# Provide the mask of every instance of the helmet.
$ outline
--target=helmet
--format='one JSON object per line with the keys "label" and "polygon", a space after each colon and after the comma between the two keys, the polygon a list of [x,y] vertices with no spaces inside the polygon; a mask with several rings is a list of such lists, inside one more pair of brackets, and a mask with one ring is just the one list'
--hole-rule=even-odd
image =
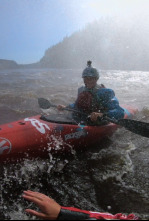
{"label": "helmet", "polygon": [[87,68],[84,69],[82,74],[82,78],[87,77],[94,77],[98,79],[99,79],[99,73],[97,69],[92,67],[91,64],[93,62],[89,61],[87,63]]}

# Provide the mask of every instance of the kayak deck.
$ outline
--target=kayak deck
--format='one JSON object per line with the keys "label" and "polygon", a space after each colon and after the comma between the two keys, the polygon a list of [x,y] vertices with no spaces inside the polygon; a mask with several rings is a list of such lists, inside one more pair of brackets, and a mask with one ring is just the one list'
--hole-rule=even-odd
{"label": "kayak deck", "polygon": [[49,152],[58,152],[71,151],[73,147],[75,149],[84,147],[85,148],[96,144],[97,145],[99,141],[105,137],[112,135],[113,133],[118,127],[117,125],[111,124],[100,126],[89,126],[78,124],[71,124],[67,122],[63,123],[58,123],[42,120],[40,115],[37,116],[26,118],[20,121],[13,122],[9,124],[5,124],[0,126],[1,130],[0,131],[0,162],[4,158],[10,158],[16,155],[29,155],[33,157],[44,155],[48,155]]}
{"label": "kayak deck", "polygon": [[[19,121],[13,122],[6,124],[0,125],[0,162],[6,159],[10,160],[10,159],[14,158],[15,159],[24,157],[27,158],[39,157],[43,156],[48,157],[50,153],[59,153],[70,152],[74,149],[86,148],[96,146],[100,143],[102,139],[111,136],[119,127],[117,124],[109,123],[104,125],[96,126],[90,126],[82,124],[78,124],[74,121],[61,115],[57,116],[57,119],[55,119],[55,115],[45,116],[38,115],[32,117],[26,118]],[[135,113],[135,109],[130,109],[132,115]]]}

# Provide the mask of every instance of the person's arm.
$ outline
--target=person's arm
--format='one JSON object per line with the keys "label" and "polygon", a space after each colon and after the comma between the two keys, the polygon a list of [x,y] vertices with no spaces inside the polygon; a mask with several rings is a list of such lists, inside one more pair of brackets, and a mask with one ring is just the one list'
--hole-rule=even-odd
{"label": "person's arm", "polygon": [[103,117],[103,113],[93,112],[90,114],[90,118],[92,122],[95,122],[99,119],[97,118],[102,118]]}
{"label": "person's arm", "polygon": [[57,108],[60,112],[61,111],[65,109],[67,107],[64,105],[58,105]]}
{"label": "person's arm", "polygon": [[138,216],[137,218],[134,214],[127,215],[129,216],[120,213],[115,215],[113,215],[109,213],[105,213],[95,212],[83,210],[77,208],[71,207],[63,207],[59,205],[59,204],[49,197],[43,194],[36,192],[35,192],[28,190],[29,191],[24,191],[23,198],[36,204],[38,208],[42,211],[40,212],[34,210],[28,209],[24,210],[31,215],[35,216],[43,220],[43,219],[48,220],[95,220],[106,219],[111,220],[115,219],[124,220],[138,220]]}
{"label": "person's arm", "polygon": [[106,116],[112,119],[112,118],[117,120],[125,118],[124,117],[124,108],[123,110],[120,106],[119,108],[116,108],[112,110],[107,111],[103,116],[104,117],[105,116],[106,118]]}
{"label": "person's arm", "polygon": [[103,118],[105,117],[116,119],[116,120],[124,118],[124,110],[119,104],[119,102],[115,95],[115,93],[112,89],[106,88],[102,88],[104,89],[99,90],[97,94],[98,96],[98,100],[101,105],[103,109]]}
{"label": "person's arm", "polygon": [[62,111],[66,108],[74,109],[75,108],[75,104],[73,103],[74,104],[70,104],[66,106],[64,105],[58,105],[57,108],[59,111]]}
{"label": "person's arm", "polygon": [[52,199],[45,195],[37,192],[32,192],[34,191],[26,190],[28,191],[24,191],[23,198],[34,203],[38,206],[41,211],[42,212],[38,212],[34,210],[28,209],[24,210],[31,215],[35,216],[41,219],[51,220],[55,220],[57,219],[61,209],[61,206],[56,202]]}
{"label": "person's arm", "polygon": [[78,208],[70,207],[62,207],[58,217],[58,220],[139,220],[139,218],[133,214],[126,215],[121,213],[116,214],[114,215],[110,213],[88,211],[79,209]]}
{"label": "person's arm", "polygon": [[[76,105],[77,98],[76,100],[74,103],[70,104],[66,105],[68,106],[62,105],[58,105],[57,108],[60,112],[61,111],[65,109],[66,108],[75,109]],[[78,90],[78,94],[77,96],[78,98],[78,96],[84,89],[84,85],[82,88],[81,86]]]}

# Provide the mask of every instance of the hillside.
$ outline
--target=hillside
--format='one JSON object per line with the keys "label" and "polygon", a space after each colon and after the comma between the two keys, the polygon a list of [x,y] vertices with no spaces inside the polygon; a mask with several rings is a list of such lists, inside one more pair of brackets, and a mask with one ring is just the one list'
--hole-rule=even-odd
{"label": "hillside", "polygon": [[6,69],[10,69],[17,68],[20,66],[14,61],[10,60],[0,59],[0,70]]}
{"label": "hillside", "polygon": [[138,18],[138,20],[135,18],[130,21],[115,19],[117,18],[105,18],[87,25],[84,29],[77,32],[73,34],[69,37],[64,38],[62,42],[46,50],[45,54],[38,64],[40,67],[61,68],[78,68],[83,67],[87,60],[90,59],[93,61],[94,65],[98,66],[102,69],[132,70],[136,70],[149,71],[149,38],[148,21]]}
{"label": "hillside", "polygon": [[85,65],[87,60],[92,60],[94,65],[101,69],[120,70],[134,70],[149,71],[149,38],[148,19],[142,15],[137,17],[133,17],[128,20],[126,15],[125,19],[116,18],[116,17],[103,18],[87,25],[85,28],[74,33],[70,36],[65,37],[62,41],[57,44],[46,50],[44,55],[39,62],[33,64],[23,65],[19,65],[15,62],[12,61],[0,60],[0,69],[7,68],[83,68]]}

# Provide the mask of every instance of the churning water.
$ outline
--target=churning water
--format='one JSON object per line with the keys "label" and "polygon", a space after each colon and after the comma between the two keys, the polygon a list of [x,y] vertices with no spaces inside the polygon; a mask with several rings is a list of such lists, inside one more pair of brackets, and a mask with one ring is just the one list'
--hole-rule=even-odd
{"label": "churning water", "polygon": [[[58,202],[64,206],[73,206],[88,210],[99,211],[107,211],[113,213],[123,212],[124,213],[134,213],[144,219],[149,219],[149,139],[132,133],[121,127],[111,138],[102,141],[100,146],[93,148],[91,147],[87,150],[74,151],[69,155],[58,156],[50,155],[45,159],[26,160],[12,164],[4,163],[0,162],[0,219],[11,220],[31,220],[35,218],[27,216],[24,212],[25,208],[35,208],[33,204],[23,200],[21,196],[23,191],[29,189],[33,191],[38,191],[53,197]],[[44,112],[39,108],[37,100],[38,97],[48,98],[53,104],[68,104],[74,101],[77,95],[77,90],[83,83],[81,76],[81,70],[65,70],[46,69],[42,70],[24,70],[0,71],[0,124],[6,123],[42,113]],[[149,91],[149,72],[119,71],[102,71],[100,80],[105,86],[114,90],[121,104],[125,104],[137,107],[139,111],[135,118],[141,121],[149,122],[149,101],[148,97]],[[45,112],[52,113],[56,111],[54,108]]]}

